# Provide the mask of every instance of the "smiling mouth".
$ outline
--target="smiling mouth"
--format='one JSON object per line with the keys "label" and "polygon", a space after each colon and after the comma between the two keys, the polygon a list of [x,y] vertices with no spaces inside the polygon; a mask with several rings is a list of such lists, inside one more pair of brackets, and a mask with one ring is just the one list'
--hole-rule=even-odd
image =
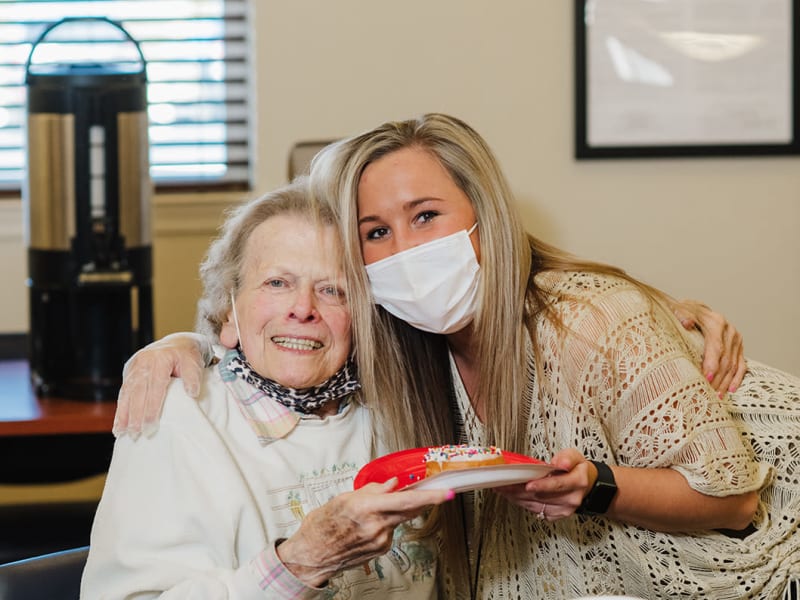
{"label": "smiling mouth", "polygon": [[288,349],[295,350],[316,350],[322,348],[323,344],[318,341],[308,339],[285,337],[280,337],[276,336],[276,337],[271,338],[275,344]]}

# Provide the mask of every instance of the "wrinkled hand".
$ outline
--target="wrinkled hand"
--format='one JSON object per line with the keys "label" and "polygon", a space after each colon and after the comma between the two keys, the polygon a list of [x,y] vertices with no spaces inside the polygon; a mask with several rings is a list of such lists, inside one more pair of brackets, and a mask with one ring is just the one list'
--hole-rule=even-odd
{"label": "wrinkled hand", "polygon": [[118,437],[127,434],[135,438],[142,434],[151,435],[156,431],[168,385],[172,377],[182,377],[185,392],[194,399],[200,395],[202,374],[205,363],[205,356],[201,348],[204,337],[189,333],[175,333],[151,343],[134,354],[127,362],[123,370],[123,381],[118,397],[117,406],[113,428],[114,435]]}
{"label": "wrinkled hand", "polygon": [[358,490],[336,496],[324,505],[306,515],[297,531],[277,547],[278,557],[289,570],[307,585],[317,587],[342,570],[362,564],[375,557],[385,554],[391,547],[395,528],[401,523],[420,515],[428,506],[440,504],[454,496],[451,490],[407,490],[392,492],[398,481],[394,478],[382,484],[369,484]]}
{"label": "wrinkled hand", "polygon": [[495,488],[495,491],[513,503],[548,520],[552,521],[573,515],[593,485],[596,478],[596,468],[575,448],[560,451],[554,455],[550,463],[560,469],[542,478],[523,483]]}
{"label": "wrinkled hand", "polygon": [[742,334],[723,316],[701,302],[690,300],[684,300],[673,306],[674,313],[688,331],[697,327],[704,336],[704,351],[702,371],[706,378],[721,397],[726,393],[735,391],[741,383],[746,371]]}

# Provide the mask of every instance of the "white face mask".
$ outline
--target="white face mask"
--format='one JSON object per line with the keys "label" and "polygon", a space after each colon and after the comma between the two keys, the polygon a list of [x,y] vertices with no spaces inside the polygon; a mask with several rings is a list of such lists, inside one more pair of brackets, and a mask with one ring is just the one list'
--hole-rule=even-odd
{"label": "white face mask", "polygon": [[396,254],[366,266],[367,273],[375,301],[393,315],[416,328],[433,333],[448,334],[460,330],[472,321],[476,310],[479,275],[479,265],[469,236],[477,226],[477,222],[469,231],[463,230]]}

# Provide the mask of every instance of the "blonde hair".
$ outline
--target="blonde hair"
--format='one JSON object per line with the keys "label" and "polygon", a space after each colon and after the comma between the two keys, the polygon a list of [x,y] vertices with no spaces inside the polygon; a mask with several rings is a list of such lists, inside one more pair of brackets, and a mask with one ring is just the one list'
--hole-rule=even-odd
{"label": "blonde hair", "polygon": [[210,245],[200,267],[200,277],[203,289],[202,295],[198,303],[195,329],[218,342],[221,329],[231,308],[231,292],[235,295],[239,288],[247,241],[254,230],[270,218],[281,215],[295,215],[307,218],[311,225],[333,225],[334,218],[329,206],[315,203],[309,194],[307,177],[299,177],[294,182],[258,198],[229,209],[218,236]]}
{"label": "blonde hair", "polygon": [[[481,136],[465,122],[447,115],[431,113],[410,120],[390,122],[325,148],[311,163],[311,184],[315,194],[329,199],[340,225],[354,328],[354,340],[365,397],[378,402],[387,444],[393,449],[454,443],[456,433],[446,338],[412,328],[374,305],[364,267],[358,228],[358,185],[365,168],[371,163],[402,148],[420,148],[435,157],[471,201],[480,227],[481,261],[480,298],[472,335],[479,363],[476,395],[484,405],[486,443],[526,454],[526,389],[530,385],[526,347],[531,340],[537,370],[541,370],[535,324],[541,316],[552,320],[562,332],[565,328],[552,307],[558,300],[536,286],[535,275],[544,271],[590,271],[620,277],[634,284],[660,307],[667,297],[615,267],[579,259],[526,233],[517,213],[511,190],[493,153]],[[488,496],[483,515],[502,514],[494,496]],[[458,561],[458,541],[444,539],[448,547],[446,559]],[[491,517],[481,519],[486,526]]]}
{"label": "blonde hair", "polygon": [[[432,113],[410,120],[386,123],[372,130],[328,146],[312,161],[311,183],[315,196],[329,200],[340,224],[354,329],[354,339],[360,360],[361,383],[381,401],[380,409],[391,425],[389,444],[398,450],[413,444],[451,443],[453,434],[450,416],[450,405],[437,396],[444,390],[439,374],[445,371],[449,380],[445,337],[416,330],[374,305],[363,262],[358,226],[358,184],[366,165],[403,148],[420,148],[440,162],[472,204],[480,227],[481,275],[479,307],[473,325],[479,368],[477,396],[485,402],[487,442],[510,450],[525,452],[522,422],[524,392],[528,383],[526,359],[526,337],[535,341],[534,321],[543,313],[561,325],[551,307],[556,300],[537,287],[533,278],[544,270],[600,272],[627,279],[643,289],[647,294],[662,299],[661,293],[632,278],[616,267],[579,259],[528,234],[521,224],[510,188],[493,153],[481,136],[465,122],[447,115]],[[429,418],[424,424],[415,415],[421,414]],[[387,391],[392,390],[392,403],[386,400]]]}

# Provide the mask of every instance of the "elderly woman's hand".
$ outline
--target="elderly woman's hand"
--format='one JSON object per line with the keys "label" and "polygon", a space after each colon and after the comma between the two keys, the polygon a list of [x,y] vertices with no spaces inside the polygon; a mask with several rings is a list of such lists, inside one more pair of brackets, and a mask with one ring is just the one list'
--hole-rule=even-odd
{"label": "elderly woman's hand", "polygon": [[724,316],[702,303],[692,300],[684,300],[673,305],[673,311],[684,327],[688,330],[698,328],[704,336],[704,353],[701,371],[721,397],[727,392],[736,390],[741,383],[746,371],[746,364],[744,356],[742,335]]}
{"label": "elderly woman's hand", "polygon": [[181,377],[187,395],[196,398],[200,395],[203,368],[213,355],[210,345],[205,337],[191,333],[175,333],[156,341],[141,349],[130,358],[123,369],[123,383],[119,393],[113,429],[114,435],[118,437],[127,434],[135,438],[143,432],[148,435],[156,432],[167,388],[172,377]]}
{"label": "elderly woman's hand", "polygon": [[440,504],[455,497],[452,490],[407,490],[392,492],[398,481],[394,478],[382,484],[369,484],[356,491],[339,495],[321,507],[311,512],[304,518],[298,531],[278,546],[277,551],[279,558],[292,573],[307,585],[317,587],[342,570],[362,564],[375,557],[385,554],[391,547],[395,528],[401,523],[420,515],[428,506]]}
{"label": "elderly woman's hand", "polygon": [[529,511],[537,514],[540,518],[552,521],[573,515],[594,483],[591,463],[576,449],[566,449],[555,454],[551,462],[559,470],[551,472],[548,476],[525,483],[499,487],[494,490],[511,502]]}

